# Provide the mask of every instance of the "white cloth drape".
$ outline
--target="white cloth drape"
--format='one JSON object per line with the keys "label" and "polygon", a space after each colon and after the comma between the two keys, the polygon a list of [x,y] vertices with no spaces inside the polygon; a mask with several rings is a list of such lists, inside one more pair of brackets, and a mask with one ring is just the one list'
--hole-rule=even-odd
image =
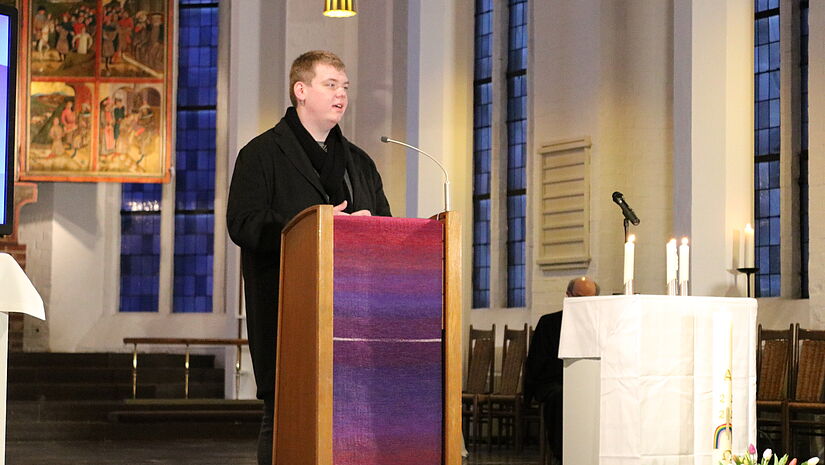
{"label": "white cloth drape", "polygon": [[[728,320],[717,317],[727,313],[733,323],[732,361],[733,393],[733,452],[744,451],[756,438],[756,325],[757,305],[755,299],[735,298],[648,296],[636,295],[575,298],[565,299],[559,354],[562,359],[597,358],[601,360],[599,379],[599,465],[670,465],[710,465],[713,448],[713,432],[719,422],[715,415],[719,400],[713,398],[713,360],[719,349],[720,341],[714,341],[714,324]],[[565,378],[565,397],[577,395]],[[565,419],[575,421],[578,412],[564,410]],[[565,447],[570,443],[565,436]]]}

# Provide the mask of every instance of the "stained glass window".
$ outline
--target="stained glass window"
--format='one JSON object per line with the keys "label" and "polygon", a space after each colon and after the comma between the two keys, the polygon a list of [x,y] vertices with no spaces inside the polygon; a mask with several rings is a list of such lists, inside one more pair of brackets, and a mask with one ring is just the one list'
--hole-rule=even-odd
{"label": "stained glass window", "polygon": [[493,4],[492,0],[477,0],[475,19],[475,47],[473,157],[474,174],[473,191],[473,299],[472,304],[473,308],[490,307],[490,210],[492,139],[492,64]]}
{"label": "stained glass window", "polygon": [[180,7],[179,60],[177,114],[176,157],[175,223],[173,312],[212,312],[212,267],[213,259],[216,127],[218,27],[218,3],[195,0],[182,0]]}
{"label": "stained glass window", "polygon": [[526,303],[526,263],[525,254],[526,234],[525,229],[526,207],[526,157],[527,135],[527,27],[528,4],[527,0],[509,0],[509,25],[507,79],[507,210],[507,307],[524,307]]}
{"label": "stained glass window", "polygon": [[755,248],[756,266],[760,269],[756,275],[756,293],[758,297],[776,296],[780,295],[780,163],[779,159],[780,145],[780,23],[779,0],[755,0],[756,11],[755,20],[755,167],[755,215],[756,227]]}
{"label": "stained glass window", "polygon": [[139,184],[122,184],[121,222],[120,291],[120,312],[158,312],[158,293],[159,285],[158,276],[160,260],[160,213],[162,184]]}

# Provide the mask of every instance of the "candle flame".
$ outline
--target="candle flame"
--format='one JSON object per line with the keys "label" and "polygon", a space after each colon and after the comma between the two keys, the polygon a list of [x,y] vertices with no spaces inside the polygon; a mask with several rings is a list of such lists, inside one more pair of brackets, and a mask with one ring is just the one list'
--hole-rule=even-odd
{"label": "candle flame", "polygon": [[755,231],[750,223],[747,223],[745,227],[745,232],[748,233],[752,233]]}
{"label": "candle flame", "polygon": [[683,237],[681,241],[681,244],[684,245],[688,245],[689,239],[688,241],[688,237]]}
{"label": "candle flame", "polygon": [[627,238],[627,242],[635,242],[636,238],[635,234],[630,234]]}
{"label": "candle flame", "polygon": [[677,242],[675,238],[673,238],[667,243],[675,245]]}

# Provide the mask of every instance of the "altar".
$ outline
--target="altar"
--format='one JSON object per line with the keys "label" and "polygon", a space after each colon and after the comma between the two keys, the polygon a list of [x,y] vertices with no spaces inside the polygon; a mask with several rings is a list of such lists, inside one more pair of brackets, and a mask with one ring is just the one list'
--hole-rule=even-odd
{"label": "altar", "polygon": [[[632,295],[565,298],[559,353],[564,362],[563,463],[582,465],[711,465],[722,423],[719,404],[727,395],[732,426],[732,451],[743,451],[756,440],[756,300],[745,298],[693,297]],[[720,367],[731,374],[728,382],[718,375]],[[720,394],[723,383],[728,394]]]}
{"label": "altar", "polygon": [[44,305],[40,296],[23,271],[12,257],[5,253],[0,253],[0,465],[5,463],[6,402],[7,396],[8,326],[8,312],[22,312],[41,319],[45,319]]}

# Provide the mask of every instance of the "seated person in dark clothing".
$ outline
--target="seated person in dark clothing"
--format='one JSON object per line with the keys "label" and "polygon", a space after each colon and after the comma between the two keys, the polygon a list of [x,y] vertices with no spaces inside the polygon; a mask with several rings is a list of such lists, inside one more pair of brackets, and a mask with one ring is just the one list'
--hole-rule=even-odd
{"label": "seated person in dark clothing", "polygon": [[[563,311],[559,311],[541,317],[535,329],[529,348],[526,364],[524,387],[525,403],[529,405],[532,399],[545,404],[543,415],[551,448],[557,463],[561,464],[562,442],[562,406],[563,362],[558,357],[559,343]],[[566,295],[572,297],[594,296],[599,294],[598,284],[586,277],[572,279],[568,285]]]}

